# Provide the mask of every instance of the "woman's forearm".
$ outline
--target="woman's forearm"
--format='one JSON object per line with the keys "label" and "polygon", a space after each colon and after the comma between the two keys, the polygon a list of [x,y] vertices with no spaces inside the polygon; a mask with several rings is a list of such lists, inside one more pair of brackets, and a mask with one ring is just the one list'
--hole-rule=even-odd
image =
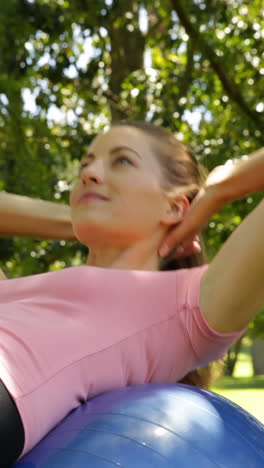
{"label": "woman's forearm", "polygon": [[264,190],[264,147],[249,155],[248,158],[230,167],[224,166],[226,171],[226,175],[220,183],[221,194],[226,202],[241,198],[251,193]]}
{"label": "woman's forearm", "polygon": [[13,236],[15,235],[49,239],[54,239],[77,240],[73,232],[70,214],[70,207],[66,205],[9,193],[4,192],[0,192],[0,235]]}

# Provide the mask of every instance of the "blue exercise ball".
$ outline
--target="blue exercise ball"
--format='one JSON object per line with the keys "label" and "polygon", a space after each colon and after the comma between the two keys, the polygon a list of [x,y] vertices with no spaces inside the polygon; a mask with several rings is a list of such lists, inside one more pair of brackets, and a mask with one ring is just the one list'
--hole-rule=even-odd
{"label": "blue exercise ball", "polygon": [[14,465],[18,468],[108,468],[114,467],[139,468],[214,468],[218,467],[231,468],[251,467],[264,468],[264,426],[243,409],[217,394],[194,387],[181,384],[147,384],[123,388],[99,395],[72,412],[29,453]]}

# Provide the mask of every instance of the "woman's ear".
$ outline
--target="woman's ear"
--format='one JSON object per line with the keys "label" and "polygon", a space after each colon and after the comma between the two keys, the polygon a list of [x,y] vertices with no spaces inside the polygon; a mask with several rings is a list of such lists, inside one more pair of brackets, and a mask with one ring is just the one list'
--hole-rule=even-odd
{"label": "woman's ear", "polygon": [[168,204],[163,217],[160,223],[166,226],[173,226],[171,225],[177,224],[182,221],[185,215],[188,210],[189,209],[190,203],[188,199],[185,195],[178,195],[178,196],[172,199],[168,199]]}

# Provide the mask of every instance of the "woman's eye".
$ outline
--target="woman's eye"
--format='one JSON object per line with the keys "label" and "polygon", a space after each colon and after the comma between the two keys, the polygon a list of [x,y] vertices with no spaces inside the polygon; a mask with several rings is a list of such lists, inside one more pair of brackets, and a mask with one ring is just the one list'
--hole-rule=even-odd
{"label": "woman's eye", "polygon": [[81,173],[83,168],[84,169],[88,164],[89,163],[84,163],[80,165],[79,168],[79,176]]}
{"label": "woman's eye", "polygon": [[128,158],[124,156],[122,156],[118,157],[115,161],[116,162],[125,161],[129,163],[131,165],[133,165],[132,161]]}
{"label": "woman's eye", "polygon": [[[132,161],[127,157],[123,156],[121,156],[117,158],[114,162],[114,163],[126,161],[126,163],[131,164],[129,165],[133,165]],[[82,164],[79,167],[79,175],[80,175],[83,169],[88,166],[88,162],[86,162]]]}

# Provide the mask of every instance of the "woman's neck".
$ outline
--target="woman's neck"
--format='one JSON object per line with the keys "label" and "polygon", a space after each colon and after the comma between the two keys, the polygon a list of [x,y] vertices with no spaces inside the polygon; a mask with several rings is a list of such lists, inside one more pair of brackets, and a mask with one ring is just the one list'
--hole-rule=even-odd
{"label": "woman's neck", "polygon": [[90,248],[87,260],[87,265],[104,268],[117,269],[140,270],[154,271],[159,270],[159,266],[160,260],[157,247],[154,249],[149,243],[141,242],[125,248],[95,249]]}

